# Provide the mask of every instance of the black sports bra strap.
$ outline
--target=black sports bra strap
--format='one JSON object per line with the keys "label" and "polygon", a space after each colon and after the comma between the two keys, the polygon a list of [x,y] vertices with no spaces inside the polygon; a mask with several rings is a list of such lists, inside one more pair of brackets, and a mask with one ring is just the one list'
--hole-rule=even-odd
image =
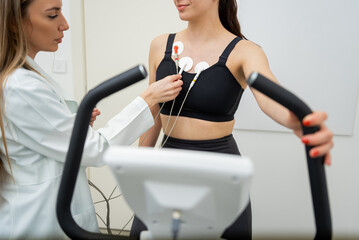
{"label": "black sports bra strap", "polygon": [[175,33],[173,34],[169,34],[167,42],[166,50],[165,53],[165,57],[167,58],[171,58],[172,52],[172,48],[176,33],[175,35]]}
{"label": "black sports bra strap", "polygon": [[235,38],[231,41],[223,52],[219,59],[219,62],[225,64],[229,55],[235,46],[241,39],[240,37],[237,37]]}

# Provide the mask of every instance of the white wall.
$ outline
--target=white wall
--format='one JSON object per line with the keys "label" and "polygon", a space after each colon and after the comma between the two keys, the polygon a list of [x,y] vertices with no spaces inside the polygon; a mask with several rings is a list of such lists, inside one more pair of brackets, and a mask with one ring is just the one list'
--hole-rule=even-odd
{"label": "white wall", "polygon": [[[159,34],[177,31],[186,25],[179,22],[172,1],[166,0],[149,1],[145,0],[128,1],[122,0],[84,0],[84,8],[81,1],[71,1],[72,32],[76,37],[72,36],[72,58],[78,59],[72,64],[74,78],[69,77],[75,87],[74,96],[82,96],[86,89],[86,85],[91,88],[100,82],[138,63],[143,63],[147,65],[148,47],[152,38]],[[253,213],[253,233],[255,237],[266,236],[290,236],[297,235],[310,237],[314,235],[314,226],[304,152],[302,144],[293,134],[284,132],[236,129],[234,135],[243,155],[251,157],[256,167],[256,171],[251,193]],[[332,213],[335,239],[359,239],[359,176],[358,172],[359,166],[357,159],[359,155],[359,123],[358,119],[359,109],[358,98],[354,105],[354,122],[351,136],[342,136],[336,135],[334,139],[335,146],[332,152],[333,166],[327,169],[327,175]],[[96,123],[97,127],[101,126],[107,119],[118,111],[143,90],[148,84],[144,81],[102,102],[99,106],[103,113],[101,119]],[[97,172],[91,172],[91,176],[104,190],[108,195],[111,191],[113,184],[108,182],[108,173],[105,169],[101,169]],[[113,221],[117,221],[121,215],[130,216],[130,211],[115,208]],[[71,82],[64,85],[71,90]],[[70,0],[63,2],[65,7]],[[123,219],[117,224],[123,224]],[[336,1],[339,6],[341,1]],[[353,30],[353,35],[358,32]],[[336,96],[342,98],[346,96]]]}
{"label": "white wall", "polygon": [[[355,0],[338,1],[334,0],[303,0],[295,2],[286,0],[240,0],[239,18],[246,37],[260,45],[266,53],[272,70],[283,86],[293,90],[296,94],[309,103],[310,107],[326,111],[332,117],[326,122],[334,133],[340,135],[352,135],[355,117],[356,102],[359,88],[359,72],[354,70],[359,66],[359,32],[352,30],[358,28],[359,18],[359,1]],[[255,107],[255,98],[246,92],[236,117],[241,120],[236,122],[236,127],[248,129],[274,130],[281,131],[285,129],[268,118],[264,117],[260,109]]]}

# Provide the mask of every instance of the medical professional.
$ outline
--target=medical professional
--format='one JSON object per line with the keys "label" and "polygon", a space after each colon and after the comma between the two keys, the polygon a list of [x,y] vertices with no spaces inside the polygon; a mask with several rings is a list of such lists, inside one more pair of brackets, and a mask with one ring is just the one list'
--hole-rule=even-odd
{"label": "medical professional", "polygon": [[[0,239],[62,239],[66,238],[57,221],[55,209],[57,194],[76,112],[76,103],[66,97],[56,82],[38,66],[34,60],[37,53],[41,51],[56,52],[65,32],[69,27],[61,11],[62,0],[0,0],[0,47],[1,113],[0,124],[1,128],[0,195]],[[110,145],[129,145],[154,124],[150,109],[153,105],[171,100],[177,96],[181,89],[182,82],[179,75],[172,75],[150,86],[136,98],[123,110],[111,119],[104,128],[95,131],[90,126],[83,154],[82,165],[77,182],[71,208],[75,221],[82,227],[90,231],[99,231],[85,172],[86,166],[103,166],[102,155]],[[92,118],[92,123],[100,112],[94,110]]]}

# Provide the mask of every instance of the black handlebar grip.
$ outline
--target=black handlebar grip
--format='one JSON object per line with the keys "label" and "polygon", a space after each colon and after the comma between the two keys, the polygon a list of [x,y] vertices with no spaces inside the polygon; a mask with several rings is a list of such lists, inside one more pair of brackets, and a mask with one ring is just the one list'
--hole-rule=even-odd
{"label": "black handlebar grip", "polygon": [[[310,157],[309,152],[313,147],[306,145],[306,155],[311,188],[316,227],[317,232],[316,233],[315,239],[332,239],[332,230],[331,215],[328,195],[324,164],[324,157],[312,158]],[[250,86],[282,105],[294,113],[301,122],[306,115],[312,113],[312,110],[300,99],[289,91],[263,76],[257,72],[253,72],[248,79],[247,82]],[[320,129],[318,126],[314,127],[305,127],[302,123],[303,135],[314,133]]]}
{"label": "black handlebar grip", "polygon": [[59,223],[64,232],[72,239],[124,239],[128,240],[130,238],[89,232],[81,228],[74,220],[71,213],[71,203],[82,156],[85,142],[93,109],[100,100],[114,93],[143,79],[148,75],[143,65],[139,65],[102,83],[93,89],[85,96],[80,105],[77,113],[74,126],[71,137],[68,151],[58,194],[56,210]]}

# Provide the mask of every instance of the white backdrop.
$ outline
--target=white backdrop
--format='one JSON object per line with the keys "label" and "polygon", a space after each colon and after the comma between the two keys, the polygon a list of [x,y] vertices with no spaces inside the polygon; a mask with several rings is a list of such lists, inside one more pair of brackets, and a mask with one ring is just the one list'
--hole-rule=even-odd
{"label": "white backdrop", "polygon": [[[353,130],[359,82],[359,27],[359,0],[303,0],[299,1],[283,0],[239,0],[239,18],[243,32],[247,38],[259,44],[267,54],[272,71],[280,83],[300,97],[314,110],[325,110],[329,115],[328,124],[334,133],[340,135],[352,135]],[[288,131],[274,122],[260,111],[251,92],[246,90],[236,116],[236,128],[243,129],[271,130]]]}

